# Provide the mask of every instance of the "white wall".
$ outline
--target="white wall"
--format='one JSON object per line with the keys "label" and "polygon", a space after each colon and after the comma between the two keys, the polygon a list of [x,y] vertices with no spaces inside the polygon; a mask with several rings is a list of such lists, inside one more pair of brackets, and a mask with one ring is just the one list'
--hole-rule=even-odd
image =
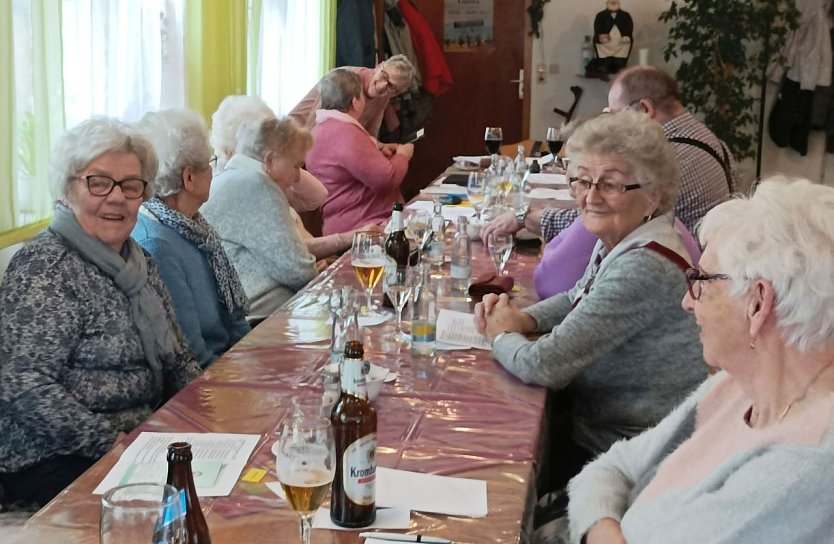
{"label": "white wall", "polygon": [[[549,3],[545,5],[542,38],[534,40],[532,63],[533,79],[531,95],[531,120],[530,138],[543,141],[546,127],[561,124],[564,118],[553,112],[554,106],[566,110],[572,102],[571,86],[578,85],[585,89],[574,117],[591,116],[600,111],[607,103],[608,82],[580,77],[581,49],[584,35],[592,33],[593,17],[606,5],[602,0],[593,3],[571,2]],[[778,173],[800,176],[834,185],[834,155],[825,155],[823,133],[812,133],[808,154],[804,157],[791,150],[777,148],[765,133],[762,176]],[[631,14],[635,29],[635,42],[630,63],[636,63],[638,48],[649,48],[649,64],[674,73],[677,65],[664,63],[662,52],[666,42],[668,30],[665,24],[658,21],[659,14],[668,7],[668,0],[622,0],[622,8]],[[738,166],[744,187],[752,182],[755,174],[755,162],[751,158]],[[559,65],[558,74],[547,73],[545,84],[537,83],[535,77],[536,64]],[[769,85],[766,113],[768,115],[776,89],[776,85]]]}

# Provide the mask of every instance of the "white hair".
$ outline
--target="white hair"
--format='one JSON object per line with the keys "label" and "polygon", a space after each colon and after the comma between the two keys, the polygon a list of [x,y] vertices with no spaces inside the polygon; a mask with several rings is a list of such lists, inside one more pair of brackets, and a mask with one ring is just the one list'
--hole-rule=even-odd
{"label": "white hair", "polygon": [[273,111],[260,97],[249,95],[230,95],[223,99],[218,108],[212,116],[212,124],[210,138],[210,143],[218,156],[219,161],[225,164],[237,150],[237,144],[245,124],[258,124],[263,120],[276,117]]}
{"label": "white hair", "polygon": [[139,127],[153,144],[159,158],[159,170],[156,177],[155,196],[164,197],[179,193],[182,189],[182,174],[185,167],[190,166],[201,172],[210,168],[211,150],[208,142],[205,125],[202,118],[195,112],[185,109],[170,109],[147,113],[139,123]]}
{"label": "white hair", "polygon": [[834,218],[834,188],[813,183],[805,179],[774,176],[762,182],[751,197],[739,196],[715,207],[706,214],[697,229],[703,246],[715,240],[714,251],[720,272],[731,277],[730,293],[734,296],[741,297],[755,279],[765,279],[772,284],[776,299],[775,312],[783,340],[803,352],[831,346],[834,339]]}
{"label": "white hair", "polygon": [[61,199],[67,195],[70,182],[84,170],[94,160],[109,152],[126,152],[135,154],[140,163],[142,179],[148,182],[143,198],[148,199],[153,195],[154,185],[158,167],[158,159],[152,144],[135,126],[113,118],[101,117],[93,117],[64,132],[57,141],[52,153],[49,164],[51,193],[55,199]]}

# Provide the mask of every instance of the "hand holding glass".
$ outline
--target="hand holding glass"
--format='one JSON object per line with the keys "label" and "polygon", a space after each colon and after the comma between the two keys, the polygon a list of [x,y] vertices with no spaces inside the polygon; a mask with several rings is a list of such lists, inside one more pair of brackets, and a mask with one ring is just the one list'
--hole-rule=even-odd
{"label": "hand holding glass", "polygon": [[301,539],[304,544],[310,544],[312,517],[324,500],[334,476],[335,466],[335,449],[331,425],[328,419],[320,417],[308,417],[297,415],[284,425],[279,441],[273,447],[273,452],[276,456],[276,468],[279,481],[290,504],[299,516]]}
{"label": "hand holding glass", "polygon": [[512,253],[514,244],[514,239],[512,234],[504,233],[494,233],[489,235],[488,244],[488,251],[494,262],[499,276],[503,274],[506,265]]}

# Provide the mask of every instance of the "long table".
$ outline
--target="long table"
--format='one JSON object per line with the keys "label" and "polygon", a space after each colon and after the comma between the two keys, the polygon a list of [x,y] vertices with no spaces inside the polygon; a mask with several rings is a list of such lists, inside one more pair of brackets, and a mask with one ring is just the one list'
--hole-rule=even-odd
{"label": "long table", "polygon": [[[334,263],[277,313],[271,316],[148,419],[29,521],[25,529],[26,542],[98,543],[100,497],[91,493],[133,439],[144,431],[260,433],[261,438],[243,473],[252,468],[268,469],[268,475],[258,483],[238,481],[229,497],[201,498],[214,543],[299,542],[297,518],[289,506],[267,489],[264,482],[277,480],[271,448],[294,394],[321,389],[319,373],[329,357],[329,326],[326,321],[326,298],[337,285],[357,285],[347,254]],[[396,383],[384,385],[376,404],[379,413],[377,462],[380,466],[487,481],[489,513],[485,518],[469,518],[413,512],[410,532],[439,535],[461,543],[489,542],[504,543],[526,542],[542,436],[545,389],[523,384],[493,361],[489,352],[476,350],[442,351],[434,359],[413,357],[406,351],[389,353],[379,339],[394,329],[395,320],[365,330],[366,359],[400,373]],[[518,249],[505,270],[516,279],[515,304],[524,307],[537,299],[531,282],[539,248]],[[356,531],[312,530],[313,542],[355,543],[361,541]],[[479,240],[473,243],[473,276],[495,269]],[[439,302],[445,307],[471,312],[472,301],[447,289]],[[443,281],[449,282],[447,262]]]}

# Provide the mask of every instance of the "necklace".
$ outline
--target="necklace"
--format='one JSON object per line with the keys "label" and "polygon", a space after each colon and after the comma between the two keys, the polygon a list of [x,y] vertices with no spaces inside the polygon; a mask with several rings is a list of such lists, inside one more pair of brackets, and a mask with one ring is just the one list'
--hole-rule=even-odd
{"label": "necklace", "polygon": [[786,417],[792,406],[794,402],[792,399],[787,405],[784,409],[779,416],[777,421],[780,422]]}

